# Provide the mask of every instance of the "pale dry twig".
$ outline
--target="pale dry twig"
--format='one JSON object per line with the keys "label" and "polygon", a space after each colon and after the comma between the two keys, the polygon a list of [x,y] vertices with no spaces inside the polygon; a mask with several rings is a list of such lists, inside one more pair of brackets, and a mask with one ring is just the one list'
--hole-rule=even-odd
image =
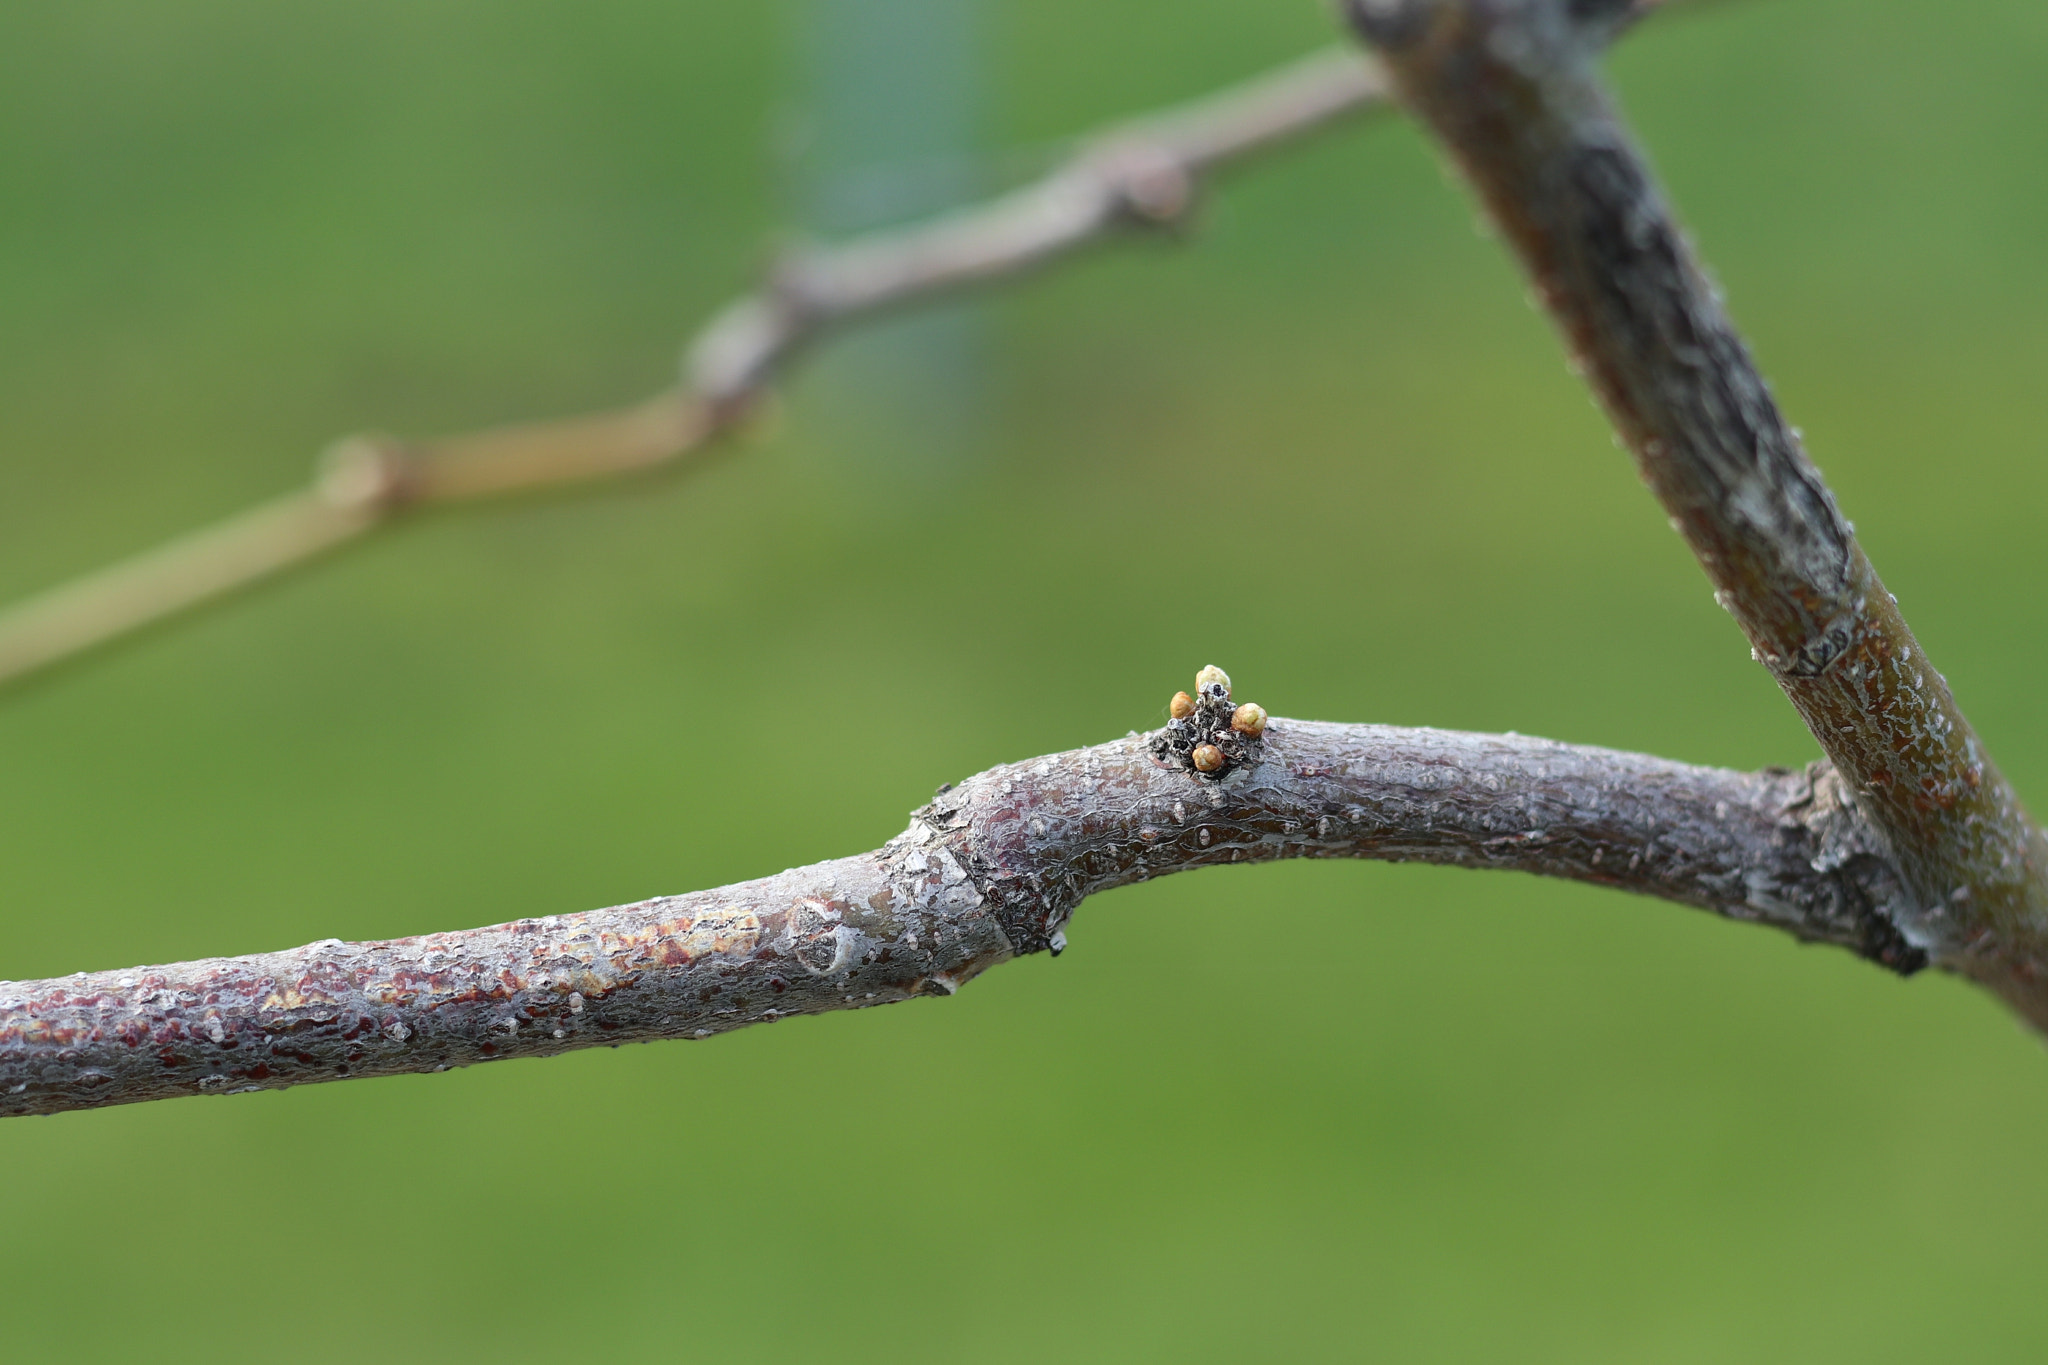
{"label": "pale dry twig", "polygon": [[362,538],[408,511],[483,497],[544,489],[680,464],[732,429],[796,350],[837,325],[1042,265],[1127,225],[1168,225],[1185,215],[1199,177],[1227,163],[1278,145],[1382,101],[1383,84],[1368,57],[1336,49],[1310,56],[1237,87],[1097,134],[1049,176],[981,206],[791,256],[762,289],[719,312],[690,345],[681,383],[630,407],[565,420],[527,424],[421,443],[358,435],[329,448],[312,485],[0,612],[0,685]]}

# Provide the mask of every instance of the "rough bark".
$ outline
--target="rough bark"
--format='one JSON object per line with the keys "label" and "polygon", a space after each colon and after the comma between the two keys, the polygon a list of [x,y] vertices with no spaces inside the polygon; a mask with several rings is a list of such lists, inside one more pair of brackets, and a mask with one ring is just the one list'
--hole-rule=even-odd
{"label": "rough bark", "polygon": [[[44,1113],[155,1098],[414,1071],[654,1038],[702,1036],[787,1016],[945,993],[1011,955],[1064,947],[1064,925],[1088,894],[1190,867],[1288,857],[1362,857],[1512,869],[1621,887],[1846,947],[1902,973],[1933,963],[1970,974],[2048,1028],[2048,847],[1954,706],[1781,414],[1590,68],[1594,49],[1652,4],[1622,0],[1352,0],[1358,27],[1385,53],[1401,94],[1451,147],[1522,259],[1598,396],[1746,634],[1830,757],[1802,772],[1735,773],[1535,739],[1243,718],[1210,675],[1165,731],[985,772],[944,791],[882,850],[734,886],[575,915],[381,943],[324,942],[290,952],[0,985],[0,1113]],[[702,410],[722,422],[775,359],[834,316],[908,290],[985,275],[973,251],[843,257],[840,271],[791,276],[783,297],[727,318],[727,340],[697,358]],[[1115,201],[1078,200],[1056,185],[1000,221],[1047,235],[1010,239],[1003,260],[1036,260],[1030,241],[1078,242],[1111,215],[1171,216],[1186,185],[1126,151],[1099,163],[1120,168]],[[992,242],[962,219],[930,242]]]}
{"label": "rough bark", "polygon": [[1526,871],[1636,891],[1845,947],[1903,973],[1927,960],[1894,926],[1907,903],[1896,871],[1826,765],[1746,774],[1531,738],[1277,720],[1217,776],[1196,773],[1165,731],[994,769],[946,789],[883,849],[740,884],[603,910],[377,943],[322,942],[292,951],[0,985],[0,1114],[47,1113],[143,1100],[411,1072],[659,1038],[700,1038],[760,1021],[946,993],[1013,955],[1063,947],[1066,922],[1089,894],[1189,868],[1292,857],[1356,857]]}
{"label": "rough bark", "polygon": [[1445,143],[1512,246],[1621,437],[1753,647],[1841,774],[1899,866],[1912,901],[1899,926],[1914,943],[1995,990],[2038,1026],[2048,1029],[2048,841],[1989,757],[1901,615],[1774,399],[1593,69],[1599,47],[1638,8],[1615,0],[1353,0],[1355,23],[1385,59],[1401,97]]}

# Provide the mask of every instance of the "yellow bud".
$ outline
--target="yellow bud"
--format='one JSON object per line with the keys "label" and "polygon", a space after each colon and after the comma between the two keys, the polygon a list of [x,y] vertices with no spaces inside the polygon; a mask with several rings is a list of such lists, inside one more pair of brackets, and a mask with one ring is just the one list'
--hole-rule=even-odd
{"label": "yellow bud", "polygon": [[1262,735],[1267,723],[1268,717],[1265,709],[1254,703],[1246,703],[1236,708],[1232,720],[1232,729],[1254,738]]}
{"label": "yellow bud", "polygon": [[1203,744],[1193,749],[1192,760],[1198,770],[1205,773],[1215,772],[1223,766],[1225,759],[1220,749],[1211,744]]}
{"label": "yellow bud", "polygon": [[1170,703],[1169,709],[1171,717],[1176,720],[1186,719],[1193,714],[1196,708],[1193,698],[1184,691],[1175,694]]}
{"label": "yellow bud", "polygon": [[1204,666],[1197,676],[1197,692],[1205,696],[1209,695],[1214,687],[1219,686],[1226,696],[1231,688],[1231,680],[1224,671],[1214,665]]}

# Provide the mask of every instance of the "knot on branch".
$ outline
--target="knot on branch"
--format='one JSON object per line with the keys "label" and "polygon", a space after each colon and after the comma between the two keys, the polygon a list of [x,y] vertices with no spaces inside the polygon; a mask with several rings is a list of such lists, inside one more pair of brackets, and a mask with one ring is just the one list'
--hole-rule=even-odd
{"label": "knot on branch", "polygon": [[1784,774],[1792,789],[1781,805],[1784,833],[1795,836],[1793,846],[1797,859],[1825,879],[1823,893],[1815,897],[1809,913],[1809,929],[1800,935],[1838,942],[1901,976],[1910,976],[1930,965],[1930,952],[1911,930],[1914,900],[1882,837],[1856,808],[1852,791],[1831,762],[1818,759],[1799,775]]}
{"label": "knot on branch", "polygon": [[1256,763],[1261,755],[1268,713],[1254,702],[1233,706],[1230,678],[1219,668],[1210,664],[1197,675],[1195,694],[1177,693],[1170,704],[1168,725],[1151,737],[1148,747],[1157,759],[1205,780],[1218,781],[1240,768]]}
{"label": "knot on branch", "polygon": [[1400,49],[1418,40],[1427,29],[1437,8],[1426,0],[1349,0],[1344,8],[1353,27],[1365,41],[1380,49]]}
{"label": "knot on branch", "polygon": [[[1487,41],[1493,59],[1526,67],[1530,58],[1549,60],[1560,51],[1602,46],[1666,0],[1345,0],[1344,9],[1354,30],[1369,44],[1389,54],[1420,46],[1437,25],[1443,34]],[[1566,44],[1539,57],[1542,44]]]}
{"label": "knot on branch", "polygon": [[707,326],[685,354],[682,375],[685,388],[705,405],[714,426],[726,425],[738,418],[761,391],[773,367],[814,322],[805,309],[797,279],[800,267],[787,261],[775,272],[766,291],[730,306]]}
{"label": "knot on branch", "polygon": [[340,439],[320,455],[314,484],[321,499],[338,510],[379,514],[400,508],[415,497],[418,482],[416,462],[408,448],[394,438],[363,434]]}
{"label": "knot on branch", "polygon": [[1155,227],[1174,227],[1185,220],[1194,204],[1196,180],[1185,162],[1168,150],[1134,140],[1101,144],[1088,158],[1089,172],[1114,195],[1118,211],[1129,220]]}

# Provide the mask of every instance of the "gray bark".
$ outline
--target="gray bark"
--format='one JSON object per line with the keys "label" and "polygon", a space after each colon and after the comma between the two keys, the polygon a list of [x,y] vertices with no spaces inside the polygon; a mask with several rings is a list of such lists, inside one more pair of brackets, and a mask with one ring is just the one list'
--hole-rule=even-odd
{"label": "gray bark", "polygon": [[1990,987],[2039,1027],[2048,1028],[2048,838],[2024,809],[1902,617],[1765,382],[1595,71],[1594,59],[1615,28],[1641,9],[1622,0],[1352,0],[1353,19],[1386,63],[1400,96],[1450,151],[1510,243],[1583,374],[1732,615],[1850,789],[1899,869],[1911,903],[1899,923],[1938,959]]}
{"label": "gray bark", "polygon": [[1196,773],[1162,732],[993,769],[946,789],[883,849],[736,885],[583,913],[377,943],[324,942],[285,952],[0,984],[0,1114],[47,1113],[143,1100],[412,1072],[660,1038],[696,1038],[800,1014],[950,994],[978,973],[1017,955],[1062,946],[1072,913],[1089,894],[1189,868],[1292,857],[1358,857],[1523,871],[1633,890],[1848,948],[1904,973],[1927,961],[1896,925],[1905,903],[1897,873],[1828,765],[1746,774],[1525,737],[1277,720],[1215,777]]}
{"label": "gray bark", "polygon": [[[1989,759],[1897,611],[1763,381],[1591,69],[1596,48],[1652,4],[1639,0],[1352,0],[1357,26],[1380,48],[1401,96],[1451,148],[1519,255],[1597,394],[1730,610],[1829,756],[1803,771],[1744,774],[1526,738],[1233,718],[1225,679],[1163,732],[987,771],[942,793],[882,850],[713,891],[473,931],[0,985],[0,1113],[43,1113],[162,1097],[425,1070],[653,1038],[695,1038],[787,1016],[952,992],[977,973],[1020,953],[1061,949],[1074,910],[1089,893],[1196,866],[1287,857],[1361,857],[1511,869],[1620,887],[1846,947],[1901,973],[1932,963],[1971,975],[2048,1028],[2048,844]],[[909,256],[877,251],[791,281],[774,303],[732,316],[728,341],[698,354],[699,384],[725,409],[809,330],[900,291],[982,278],[988,224],[971,215],[933,228]],[[1178,212],[1186,171],[1239,145],[1183,118],[1182,179],[1113,149],[1009,205],[1001,259],[1022,263],[1082,240],[1119,215],[1164,218]],[[1378,95],[1373,75],[1331,66],[1225,108],[1224,132],[1310,123]]]}

